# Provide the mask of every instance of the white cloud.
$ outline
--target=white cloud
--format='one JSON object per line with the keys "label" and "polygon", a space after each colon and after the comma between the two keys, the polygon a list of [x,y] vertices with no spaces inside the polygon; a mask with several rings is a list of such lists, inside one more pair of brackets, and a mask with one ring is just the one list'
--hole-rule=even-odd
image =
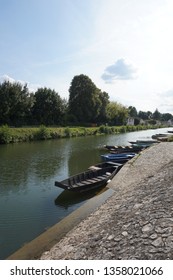
{"label": "white cloud", "polygon": [[10,83],[14,83],[15,81],[15,79],[14,79],[9,76],[5,74],[1,76],[0,77],[0,83],[4,82],[5,81],[9,81]]}
{"label": "white cloud", "polygon": [[32,83],[20,80],[16,80],[8,75],[7,74],[3,74],[5,75],[0,76],[0,83],[3,83],[5,81],[9,81],[11,83],[15,83],[15,82],[19,83],[24,86],[26,83],[27,85],[27,86],[30,92],[34,92],[40,87],[42,86],[37,84],[32,84]]}
{"label": "white cloud", "polygon": [[125,59],[121,58],[120,58],[113,64],[105,68],[104,73],[103,72],[102,79],[107,83],[111,83],[116,80],[129,80],[134,79],[136,78],[137,70],[132,64],[128,63]]}
{"label": "white cloud", "polygon": [[[71,81],[74,76],[82,73],[88,75],[100,89],[108,92],[111,100],[119,100],[126,104],[134,106],[139,110],[149,110],[153,111],[157,108],[162,112],[170,111],[170,105],[173,99],[166,97],[166,90],[173,88],[173,81],[172,77],[173,69],[173,58],[172,54],[173,44],[173,38],[172,34],[173,30],[173,0],[144,0],[146,1],[128,0],[91,0],[86,4],[80,3],[83,1],[78,1],[70,7],[63,6],[62,21],[57,17],[54,18],[55,27],[57,18],[58,36],[55,36],[54,32],[47,33],[43,28],[44,36],[41,33],[41,38],[51,35],[53,35],[48,42],[54,42],[40,48],[40,40],[36,43],[36,38],[32,35],[34,41],[24,40],[25,44],[21,44],[22,48],[21,50],[18,43],[15,51],[14,46],[11,51],[9,47],[15,45],[3,39],[1,45],[7,45],[3,53],[1,52],[4,63],[1,63],[1,73],[8,73],[9,68],[14,75],[19,78],[37,82],[42,85],[53,88],[62,95],[67,98],[69,94],[68,91]],[[40,86],[31,84],[27,82],[28,86],[34,91]],[[78,24],[78,32],[73,36],[71,31],[75,29]],[[8,37],[14,39],[6,29],[5,33]],[[64,33],[64,19],[68,19],[66,23]],[[129,58],[133,62],[128,62],[125,58]],[[134,61],[139,69],[137,70],[133,63]],[[62,38],[61,44],[57,38]],[[83,5],[86,5],[87,9],[83,9]],[[6,78],[13,79],[5,74]],[[164,95],[159,95],[162,91]],[[69,12],[70,17],[67,17]],[[21,51],[23,55],[21,58]]]}

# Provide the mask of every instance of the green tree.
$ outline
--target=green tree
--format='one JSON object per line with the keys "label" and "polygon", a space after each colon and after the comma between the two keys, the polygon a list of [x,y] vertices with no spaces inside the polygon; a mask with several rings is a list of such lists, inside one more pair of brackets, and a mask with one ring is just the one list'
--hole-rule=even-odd
{"label": "green tree", "polygon": [[10,81],[6,81],[1,84],[0,85],[0,124],[17,125],[21,125],[26,124],[26,123],[31,111],[32,104],[27,84],[23,85],[17,82],[13,83],[8,82]]}
{"label": "green tree", "polygon": [[135,118],[136,118],[138,114],[136,108],[132,106],[130,106],[128,107],[129,115],[130,117]]}
{"label": "green tree", "polygon": [[163,113],[162,116],[161,120],[164,121],[173,120],[173,115],[169,113]]}
{"label": "green tree", "polygon": [[152,117],[154,120],[161,120],[162,114],[157,110],[159,109],[156,109],[153,114]]}
{"label": "green tree", "polygon": [[152,115],[153,114],[149,111],[145,112],[143,111],[139,111],[138,116],[139,118],[145,120],[150,119],[150,118]]}
{"label": "green tree", "polygon": [[61,97],[55,91],[45,87],[46,88],[40,88],[36,91],[34,96],[35,100],[35,102],[33,108],[33,117],[35,121],[35,124],[52,125],[61,123],[64,116],[65,105],[65,101],[61,99]]}
{"label": "green tree", "polygon": [[107,106],[107,115],[108,121],[110,125],[121,125],[125,124],[128,117],[128,108],[127,108],[121,104],[117,102],[110,102]]}
{"label": "green tree", "polygon": [[107,122],[107,106],[109,103],[109,97],[108,93],[104,92],[99,91],[101,92],[99,94],[100,106],[99,115],[97,120],[99,123],[103,123]]}
{"label": "green tree", "polygon": [[81,74],[82,75],[75,76],[72,81],[69,90],[69,114],[72,118],[73,116],[73,121],[87,123],[95,123],[99,116],[101,108],[102,103],[100,97],[100,90],[99,90],[88,76]]}

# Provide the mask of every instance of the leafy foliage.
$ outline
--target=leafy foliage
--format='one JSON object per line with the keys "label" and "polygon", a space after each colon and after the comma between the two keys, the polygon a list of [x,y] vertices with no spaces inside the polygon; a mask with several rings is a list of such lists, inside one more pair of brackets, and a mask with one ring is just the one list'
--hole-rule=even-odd
{"label": "leafy foliage", "polygon": [[5,144],[10,143],[11,137],[10,131],[8,126],[6,125],[2,125],[4,126],[0,127],[0,142],[1,144]]}
{"label": "leafy foliage", "polygon": [[129,109],[129,116],[135,118],[136,118],[138,113],[137,112],[136,108],[132,106],[129,106],[128,111]]}
{"label": "leafy foliage", "polygon": [[29,92],[27,86],[28,85],[23,86],[19,83],[13,83],[13,84],[7,81],[3,82],[5,83],[0,84],[0,124],[16,125],[25,124],[27,120],[29,117],[32,105],[32,100],[30,96],[29,97]]}
{"label": "leafy foliage", "polygon": [[50,138],[50,133],[47,127],[43,125],[42,124],[39,128],[39,129],[35,134],[36,139],[39,140],[45,140]]}
{"label": "leafy foliage", "polygon": [[[18,127],[31,125],[38,126],[42,125],[47,126],[69,126],[73,125],[89,127],[90,126],[98,126],[103,125],[100,131],[104,129],[104,133],[111,133],[110,129],[106,125],[115,126],[125,125],[128,117],[134,118],[134,122],[135,126],[141,123],[141,119],[144,120],[143,124],[155,124],[161,122],[166,122],[169,120],[173,120],[173,116],[168,113],[162,114],[156,109],[154,113],[141,111],[137,112],[136,108],[132,106],[126,107],[117,102],[110,102],[108,93],[101,91],[88,76],[82,74],[73,77],[69,90],[69,100],[62,99],[56,91],[49,88],[38,88],[35,94],[29,91],[27,84],[23,85],[17,82],[13,83],[6,81],[0,84],[0,125],[5,125]],[[68,129],[63,133],[70,137],[77,134],[85,134],[86,131],[76,131],[72,133]],[[42,128],[43,138],[47,137],[44,133]],[[34,137],[26,135],[26,142],[29,137]],[[3,133],[5,135],[5,129]]]}
{"label": "leafy foliage", "polygon": [[94,122],[95,116],[99,115],[98,114],[99,103],[98,96],[98,91],[95,85],[94,84],[87,76],[83,75],[78,75],[80,76],[75,76],[72,81],[69,91],[70,94],[69,99],[69,114],[73,115],[78,122]]}
{"label": "leafy foliage", "polygon": [[70,95],[69,96],[69,113],[77,122],[90,123],[95,123],[98,121],[105,121],[106,119],[106,107],[108,103],[109,97],[107,93],[103,92],[100,91],[92,81],[90,78],[85,75],[81,74],[82,75],[75,76],[72,81],[69,90]]}
{"label": "leafy foliage", "polygon": [[108,123],[112,125],[121,125],[125,124],[125,122],[128,116],[128,109],[124,106],[119,103],[115,102],[110,102],[107,106],[107,115]]}
{"label": "leafy foliage", "polygon": [[34,123],[39,124],[49,125],[60,124],[62,120],[64,112],[64,109],[65,105],[64,105],[62,100],[58,94],[53,90],[46,88],[39,88],[36,92],[34,98],[35,96],[35,102],[33,108]]}

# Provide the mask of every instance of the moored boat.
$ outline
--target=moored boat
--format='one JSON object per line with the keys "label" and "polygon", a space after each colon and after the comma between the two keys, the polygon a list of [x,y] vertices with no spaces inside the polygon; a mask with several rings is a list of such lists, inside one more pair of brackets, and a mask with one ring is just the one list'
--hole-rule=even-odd
{"label": "moored boat", "polygon": [[98,170],[102,168],[106,168],[112,166],[117,166],[119,169],[124,165],[120,163],[116,163],[112,161],[106,161],[108,162],[103,162],[93,165],[88,168],[90,170]]}
{"label": "moored boat", "polygon": [[156,144],[160,142],[157,140],[152,139],[150,140],[143,140],[129,141],[130,144],[132,144],[132,146],[137,147],[137,146],[140,147],[145,147],[146,148],[154,144]]}
{"label": "moored boat", "polygon": [[132,144],[131,148],[126,148],[122,150],[120,149],[113,149],[109,150],[109,152],[114,154],[118,154],[122,153],[120,154],[131,153],[138,153],[145,149],[145,147],[141,146],[133,146]]}
{"label": "moored boat", "polygon": [[135,143],[139,144],[137,143],[142,144],[154,144],[160,142],[157,140],[152,139],[150,140],[139,140],[129,142],[134,144]]}
{"label": "moored boat", "polygon": [[127,146],[117,146],[105,145],[105,148],[108,150],[112,153],[120,153],[135,152],[140,152],[143,148],[144,147],[137,146],[135,147],[131,145]]}
{"label": "moored boat", "polygon": [[160,133],[152,135],[152,139],[157,139],[157,140],[161,137],[168,137],[169,135],[170,134],[163,133]]}
{"label": "moored boat", "polygon": [[108,154],[101,155],[102,160],[105,161],[112,161],[118,163],[124,163],[128,161],[129,159],[133,158],[136,154],[137,153],[132,153],[116,154],[110,154],[112,153]]}
{"label": "moored boat", "polygon": [[62,181],[55,181],[55,186],[62,188],[62,189],[71,191],[76,192],[82,192],[91,190],[97,188],[103,187],[114,177],[121,167],[122,166],[120,166],[116,164],[107,164],[106,167],[97,166],[97,168],[90,168],[84,172],[77,174],[66,179]]}
{"label": "moored boat", "polygon": [[105,148],[109,150],[116,149],[120,149],[125,150],[123,149],[131,148],[131,146],[127,145],[129,146],[117,145],[104,145],[104,149]]}

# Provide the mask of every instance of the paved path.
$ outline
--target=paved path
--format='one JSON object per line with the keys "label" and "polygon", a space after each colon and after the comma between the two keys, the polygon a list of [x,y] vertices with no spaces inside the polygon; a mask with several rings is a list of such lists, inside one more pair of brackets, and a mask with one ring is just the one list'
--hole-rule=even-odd
{"label": "paved path", "polygon": [[71,231],[49,251],[45,252],[40,259],[129,259],[173,259],[173,143],[162,143],[150,148],[124,166],[122,170],[118,173],[109,185],[115,192],[106,202]]}

